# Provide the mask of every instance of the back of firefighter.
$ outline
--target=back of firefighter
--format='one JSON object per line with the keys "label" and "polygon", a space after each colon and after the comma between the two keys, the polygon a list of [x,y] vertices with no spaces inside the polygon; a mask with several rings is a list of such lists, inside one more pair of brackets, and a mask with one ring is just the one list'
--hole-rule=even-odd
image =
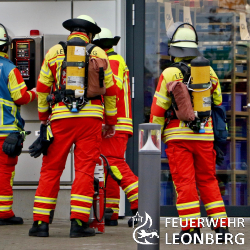
{"label": "back of firefighter", "polygon": [[[196,187],[199,190],[201,199],[204,204],[208,216],[214,220],[219,219],[219,222],[223,218],[225,223],[225,227],[221,227],[219,223],[214,228],[217,233],[223,233],[222,240],[224,240],[226,231],[228,233],[227,224],[227,216],[216,177],[215,178],[216,154],[214,147],[214,137],[211,116],[205,127],[205,133],[195,133],[188,127],[184,121],[178,120],[176,116],[172,118],[168,124],[164,128],[165,120],[164,113],[170,108],[172,104],[171,98],[167,91],[166,83],[173,81],[183,81],[183,76],[180,70],[175,67],[169,67],[163,71],[159,79],[158,85],[154,97],[151,112],[150,122],[162,125],[162,139],[167,146],[166,152],[168,157],[170,170],[175,188],[177,193],[177,202],[176,204],[179,216],[182,220],[184,226],[179,236],[179,240],[184,233],[188,233],[193,237],[196,232],[200,236],[200,226],[197,219],[200,218],[200,204]],[[200,54],[197,48],[198,42],[196,32],[193,26],[181,23],[175,23],[168,29],[168,36],[170,40],[170,44],[169,53],[175,62],[184,62],[189,64],[191,60]],[[222,99],[220,84],[217,75],[210,66],[210,79],[212,83],[212,87],[211,91],[214,105],[221,105]],[[189,237],[184,236],[184,241],[188,241]],[[190,218],[193,222],[191,227]]]}
{"label": "back of firefighter", "polygon": [[[50,120],[54,139],[43,159],[39,183],[35,196],[33,212],[34,223],[29,232],[29,236],[49,236],[49,228],[48,226],[50,214],[55,208],[60,184],[60,178],[64,169],[67,158],[71,148],[74,144],[74,157],[75,177],[71,191],[71,211],[70,216],[71,222],[70,237],[80,237],[95,236],[95,229],[89,228],[88,222],[92,204],[94,192],[94,171],[96,164],[99,160],[102,137],[102,125],[103,115],[105,115],[106,124],[105,131],[105,136],[111,136],[115,134],[116,115],[117,111],[116,106],[116,88],[113,81],[111,69],[109,63],[107,69],[104,73],[105,76],[104,81],[106,85],[106,93],[104,97],[105,111],[100,97],[90,101],[77,113],[71,112],[63,102],[56,103],[50,112],[46,97],[50,94],[51,86],[56,91],[55,84],[59,85],[59,81],[62,77],[61,83],[64,83],[65,72],[61,72],[61,68],[65,55],[63,47],[58,43],[48,51],[45,57],[37,84],[38,98],[38,106],[39,118],[43,124]],[[77,37],[89,44],[95,35],[101,31],[92,18],[86,15],[82,15],[76,18],[67,20],[63,23],[63,27],[69,30],[71,33],[68,37],[67,42]],[[100,48],[96,46],[91,52],[91,56],[98,58],[108,59],[106,53]]]}
{"label": "back of firefighter", "polygon": [[4,26],[0,23],[0,114],[1,112],[0,119],[0,225],[23,224],[23,219],[19,217],[15,217],[13,210],[12,212],[13,196],[12,186],[15,173],[15,166],[18,160],[18,156],[12,157],[7,155],[2,149],[5,140],[10,134],[24,130],[24,122],[20,115],[20,105],[27,104],[35,99],[36,95],[36,90],[35,88],[30,91],[27,91],[27,87],[19,71],[13,63],[8,58],[8,46],[10,43],[10,39]]}
{"label": "back of firefighter", "polygon": [[[138,207],[138,178],[132,171],[126,162],[124,157],[127,146],[128,138],[133,135],[130,89],[129,76],[129,70],[122,56],[114,52],[113,46],[117,45],[120,39],[118,36],[113,37],[111,32],[108,28],[103,28],[94,41],[94,44],[104,49],[108,56],[111,68],[119,91],[117,103],[117,117],[116,134],[111,138],[103,138],[101,149],[101,153],[106,156],[111,167],[111,175],[108,176],[106,187],[106,208],[111,208],[113,211],[112,217],[105,217],[105,225],[110,226],[114,226],[118,225],[120,190],[119,185],[123,189],[130,203],[131,209],[133,214],[136,214]],[[132,227],[132,220],[129,220],[128,224]]]}

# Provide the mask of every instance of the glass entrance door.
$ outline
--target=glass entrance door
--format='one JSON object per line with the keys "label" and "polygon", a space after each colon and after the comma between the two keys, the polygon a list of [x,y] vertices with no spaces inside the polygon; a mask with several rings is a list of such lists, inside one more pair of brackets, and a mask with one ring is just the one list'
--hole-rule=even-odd
{"label": "glass entrance door", "polygon": [[[244,40],[249,31],[249,26],[250,15],[241,15],[235,12],[227,12],[218,6],[218,1],[209,0],[199,1],[180,1],[160,0],[162,1],[145,0],[145,22],[144,31],[145,33],[144,72],[143,86],[144,90],[144,122],[149,122],[150,110],[158,80],[163,70],[171,65],[170,58],[168,54],[168,43],[166,31],[173,22],[180,21],[191,23],[196,28],[199,41],[199,50],[206,58],[210,60],[210,64],[213,68],[218,76],[221,85],[223,98],[223,104],[227,111],[227,116],[229,135],[227,141],[227,145],[224,150],[225,158],[222,167],[216,166],[216,174],[220,188],[221,194],[224,200],[229,216],[249,216],[248,210],[250,203],[249,196],[249,176],[250,170],[249,166],[250,160],[249,152],[250,138],[249,128],[250,122],[250,110],[245,109],[250,99],[250,70],[249,66],[250,44],[250,40]],[[176,194],[173,186],[164,144],[162,142],[161,179],[161,196],[162,216],[166,215],[170,215],[168,211],[175,211],[170,209],[165,209],[165,206],[173,206],[176,201]],[[245,30],[241,28],[243,24],[246,24]],[[205,211],[203,208],[203,216]]]}

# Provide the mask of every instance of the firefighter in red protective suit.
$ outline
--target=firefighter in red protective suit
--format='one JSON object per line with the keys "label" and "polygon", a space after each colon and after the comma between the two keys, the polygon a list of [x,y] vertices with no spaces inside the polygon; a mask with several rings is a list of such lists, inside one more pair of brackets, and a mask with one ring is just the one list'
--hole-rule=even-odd
{"label": "firefighter in red protective suit", "polygon": [[[158,85],[155,93],[151,110],[150,122],[162,125],[162,138],[167,147],[166,151],[169,161],[170,170],[177,194],[177,208],[179,216],[184,222],[187,221],[186,227],[182,228],[179,238],[185,233],[191,234],[192,238],[196,232],[200,236],[200,230],[197,219],[201,216],[199,200],[196,187],[198,188],[208,216],[214,220],[219,219],[220,222],[223,217],[225,223],[225,227],[221,227],[219,222],[215,228],[215,233],[222,233],[222,237],[221,241],[225,241],[225,235],[228,231],[227,224],[227,215],[215,174],[216,154],[213,143],[214,139],[211,116],[205,127],[205,133],[196,133],[188,127],[184,121],[179,121],[175,115],[164,128],[165,112],[171,107],[172,103],[171,97],[167,92],[166,83],[174,81],[183,81],[183,75],[178,67],[169,67],[163,71],[159,79]],[[191,60],[200,55],[197,48],[198,41],[195,29],[190,25],[179,22],[172,25],[167,32],[170,43],[169,54],[173,57],[175,62],[184,62],[188,65]],[[212,83],[211,93],[213,98],[214,105],[221,105],[222,99],[220,84],[217,75],[210,66],[210,79]],[[190,221],[191,217],[194,224],[191,228]],[[190,237],[184,237],[184,241],[188,241]]]}
{"label": "firefighter in red protective suit", "polygon": [[[94,171],[96,164],[99,160],[102,137],[102,125],[103,113],[105,116],[106,124],[103,131],[104,136],[110,137],[114,135],[115,131],[115,125],[117,121],[116,96],[116,87],[113,81],[111,70],[106,53],[100,48],[96,46],[91,52],[91,58],[104,58],[107,62],[107,70],[104,71],[104,82],[106,86],[106,94],[103,96],[105,108],[103,107],[101,96],[88,100],[87,104],[77,112],[72,112],[65,105],[66,100],[59,102],[52,106],[52,111],[49,110],[48,96],[53,86],[54,92],[56,88],[55,84],[60,85],[63,90],[64,79],[60,82],[61,77],[65,72],[61,73],[61,68],[65,57],[65,53],[61,44],[57,44],[50,49],[46,55],[42,66],[37,84],[39,118],[42,124],[46,123],[50,118],[51,126],[51,131],[47,132],[53,135],[53,142],[44,155],[39,183],[35,196],[33,214],[34,223],[29,232],[30,236],[46,237],[49,236],[49,222],[50,212],[55,209],[60,182],[60,178],[65,166],[66,160],[73,144],[74,148],[75,177],[71,191],[71,213],[70,217],[71,221],[70,237],[80,237],[95,236],[95,229],[89,228],[88,222],[92,204],[94,192]],[[71,32],[67,39],[68,43],[73,40],[80,44],[84,41],[87,45],[92,41],[93,37],[101,31],[92,18],[86,15],[82,15],[76,18],[67,20],[63,23],[63,27]],[[30,148],[30,152],[33,156],[39,148],[39,143],[35,143]],[[75,51],[78,55],[84,51],[80,48],[76,46]]]}
{"label": "firefighter in red protective suit", "polygon": [[[138,210],[138,178],[132,171],[124,159],[128,138],[133,135],[130,89],[129,78],[129,70],[122,56],[114,52],[113,46],[117,45],[120,39],[118,36],[113,37],[111,31],[106,28],[102,28],[100,33],[96,37],[93,43],[104,49],[108,56],[111,68],[119,90],[117,105],[117,118],[116,133],[114,137],[110,138],[103,138],[101,149],[101,153],[106,156],[111,167],[111,173],[108,177],[106,189],[106,208],[111,208],[113,211],[112,217],[105,216],[105,225],[110,226],[114,226],[118,225],[119,206],[120,196],[120,191],[119,186],[121,186],[127,196],[128,200],[129,200],[132,212],[135,215]],[[133,226],[131,218],[128,222],[129,227]]]}
{"label": "firefighter in red protective suit", "polygon": [[[13,196],[12,186],[15,173],[15,166],[18,160],[18,156],[21,152],[21,147],[19,153],[9,154],[4,153],[15,148],[15,145],[11,142],[17,142],[20,134],[19,131],[22,131],[24,127],[24,122],[20,115],[20,105],[27,104],[35,99],[36,95],[36,90],[35,88],[30,91],[27,91],[27,87],[19,71],[13,63],[8,58],[7,51],[8,53],[8,46],[10,43],[10,39],[4,26],[0,23],[0,104],[1,108],[0,137],[0,225],[23,224],[23,219],[19,217],[15,217],[13,210],[12,212]],[[3,150],[6,145],[7,151]]]}

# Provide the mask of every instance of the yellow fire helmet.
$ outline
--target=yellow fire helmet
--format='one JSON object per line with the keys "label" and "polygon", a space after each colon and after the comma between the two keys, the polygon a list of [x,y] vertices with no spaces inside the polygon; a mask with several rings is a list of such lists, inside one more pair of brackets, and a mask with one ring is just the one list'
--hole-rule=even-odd
{"label": "yellow fire helmet", "polygon": [[70,19],[69,19],[63,22],[63,27],[71,32],[73,31],[77,31],[95,34],[97,34],[101,32],[101,29],[91,17],[87,15],[81,15],[76,18]]}
{"label": "yellow fire helmet", "polygon": [[3,45],[9,45],[10,43],[10,39],[7,32],[6,27],[5,29],[4,25],[0,24],[0,46]]}
{"label": "yellow fire helmet", "polygon": [[198,37],[195,29],[191,24],[187,23],[179,22],[175,22],[177,23],[172,24],[168,30],[167,29],[167,34],[169,41],[169,53],[171,56],[178,57],[186,57],[193,56],[195,57],[201,55],[198,49]]}
{"label": "yellow fire helmet", "polygon": [[105,28],[101,28],[101,32],[98,34],[97,35],[92,43],[102,48],[110,48],[117,45],[120,39],[120,37],[118,36],[113,37],[112,33],[109,29]]}

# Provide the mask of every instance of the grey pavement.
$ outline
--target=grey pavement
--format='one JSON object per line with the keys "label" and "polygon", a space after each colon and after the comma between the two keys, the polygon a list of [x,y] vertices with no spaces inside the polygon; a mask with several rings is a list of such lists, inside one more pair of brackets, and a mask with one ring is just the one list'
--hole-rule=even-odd
{"label": "grey pavement", "polygon": [[[133,239],[133,228],[128,228],[127,223],[128,217],[118,221],[119,225],[115,227],[105,227],[105,234],[98,234],[94,237],[74,238],[69,238],[70,221],[62,220],[54,220],[50,227],[50,237],[46,238],[32,237],[28,237],[28,231],[32,224],[32,220],[25,220],[24,225],[16,226],[0,226],[0,250],[52,250],[56,249],[65,250],[130,250],[137,250],[137,244]],[[177,245],[170,244],[166,245],[166,232],[168,235],[168,243],[172,243],[172,237],[173,233],[179,233],[180,228],[174,228],[171,226],[165,227],[165,218],[161,218],[160,245],[160,249],[198,250],[217,249],[223,250],[226,249],[232,249],[245,250],[250,249],[250,236],[249,232],[250,228],[250,218],[245,218],[244,227],[236,228],[230,228],[230,231],[234,236],[232,241],[234,245],[228,244],[217,245],[193,244],[185,245],[181,244]],[[238,245],[235,241],[235,235],[242,232],[244,236],[238,236],[238,242],[241,242],[240,238],[244,238],[244,244]],[[207,227],[202,229],[201,233],[214,233]],[[145,250],[150,249],[145,246]]]}

